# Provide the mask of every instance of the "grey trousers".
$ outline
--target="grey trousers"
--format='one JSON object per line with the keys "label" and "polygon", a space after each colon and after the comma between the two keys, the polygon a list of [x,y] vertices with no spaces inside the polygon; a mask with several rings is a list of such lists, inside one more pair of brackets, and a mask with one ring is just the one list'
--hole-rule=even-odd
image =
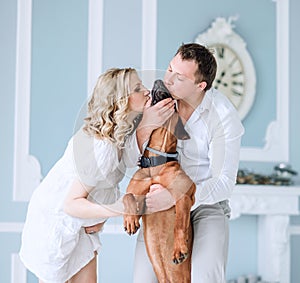
{"label": "grey trousers", "polygon": [[[228,252],[229,222],[230,210],[228,205],[228,201],[223,201],[212,205],[201,205],[191,212],[191,220],[193,227],[194,238],[193,242],[192,261],[192,283],[225,283],[226,281],[225,275]],[[147,255],[143,235],[142,227],[137,238],[134,263],[134,283],[156,283],[158,282]]]}

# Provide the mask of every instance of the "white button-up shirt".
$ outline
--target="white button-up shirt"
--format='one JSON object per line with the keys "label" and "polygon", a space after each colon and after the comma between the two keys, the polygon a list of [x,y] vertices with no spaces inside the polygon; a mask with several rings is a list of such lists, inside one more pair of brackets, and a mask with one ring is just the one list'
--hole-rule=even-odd
{"label": "white button-up shirt", "polygon": [[196,200],[192,210],[202,204],[213,204],[229,198],[235,185],[239,161],[240,148],[241,138],[244,132],[244,128],[236,110],[227,97],[215,89],[207,91],[202,102],[194,111],[188,120],[185,125],[185,129],[190,135],[190,140],[178,140],[177,149],[179,153],[179,161],[183,169],[186,173],[196,184]]}

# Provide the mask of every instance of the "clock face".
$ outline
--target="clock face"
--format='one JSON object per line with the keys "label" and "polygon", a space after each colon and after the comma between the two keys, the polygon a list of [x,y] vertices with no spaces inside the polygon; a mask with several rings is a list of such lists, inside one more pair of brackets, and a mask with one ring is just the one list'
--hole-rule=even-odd
{"label": "clock face", "polygon": [[214,55],[216,59],[217,63],[217,72],[216,77],[212,86],[217,89],[221,92],[227,96],[237,109],[242,105],[243,99],[245,95],[245,77],[244,68],[241,60],[237,54],[228,46],[224,44],[215,44],[210,46],[210,48],[214,49]]}

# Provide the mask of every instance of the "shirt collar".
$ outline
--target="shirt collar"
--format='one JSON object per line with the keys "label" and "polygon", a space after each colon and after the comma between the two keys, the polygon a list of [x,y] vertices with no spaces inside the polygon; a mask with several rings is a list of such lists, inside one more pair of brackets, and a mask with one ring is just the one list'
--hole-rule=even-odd
{"label": "shirt collar", "polygon": [[212,102],[212,98],[213,90],[211,89],[207,91],[206,92],[201,103],[197,106],[192,115],[188,121],[188,122],[192,122],[191,123],[196,121],[199,119],[200,119],[202,113],[206,111],[206,110],[209,111],[211,107]]}
{"label": "shirt collar", "polygon": [[204,96],[202,101],[198,107],[199,107],[199,112],[200,114],[204,112],[206,110],[210,110],[212,102],[213,89],[211,89],[207,91],[206,92]]}

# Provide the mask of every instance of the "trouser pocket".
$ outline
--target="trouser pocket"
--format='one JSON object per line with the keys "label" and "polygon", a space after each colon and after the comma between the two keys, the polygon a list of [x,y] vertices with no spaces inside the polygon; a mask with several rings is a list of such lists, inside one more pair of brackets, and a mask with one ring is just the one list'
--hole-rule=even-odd
{"label": "trouser pocket", "polygon": [[219,205],[222,209],[224,213],[224,215],[228,217],[229,218],[230,218],[231,212],[231,211],[228,200],[223,200],[225,201],[221,201],[218,203]]}

